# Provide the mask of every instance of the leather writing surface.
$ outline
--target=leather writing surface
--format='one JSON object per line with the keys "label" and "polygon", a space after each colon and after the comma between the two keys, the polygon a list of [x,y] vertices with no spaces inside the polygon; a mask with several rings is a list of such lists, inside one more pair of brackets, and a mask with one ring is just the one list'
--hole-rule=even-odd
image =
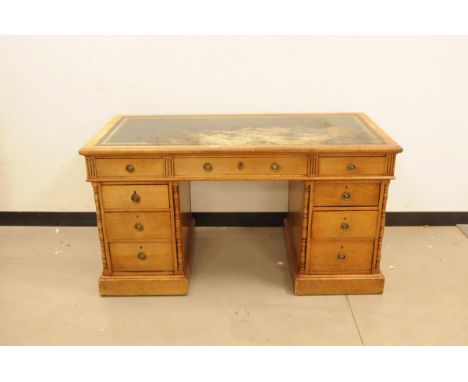
{"label": "leather writing surface", "polygon": [[356,114],[319,114],[321,115],[232,116],[125,116],[98,142],[98,146],[152,145],[177,146],[278,146],[305,145],[361,145],[384,144],[383,139]]}

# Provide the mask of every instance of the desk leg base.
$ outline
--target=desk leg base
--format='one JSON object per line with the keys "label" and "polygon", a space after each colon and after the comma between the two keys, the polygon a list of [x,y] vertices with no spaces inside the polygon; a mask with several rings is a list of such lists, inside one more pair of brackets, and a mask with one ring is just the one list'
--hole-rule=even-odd
{"label": "desk leg base", "polygon": [[106,276],[102,275],[99,279],[99,291],[101,296],[127,296],[150,295],[185,295],[188,293],[189,279],[182,275],[178,276]]}
{"label": "desk leg base", "polygon": [[185,274],[175,275],[144,275],[107,276],[102,274],[99,279],[99,291],[101,296],[145,296],[184,295],[188,295],[189,285],[189,281],[192,257],[191,250],[193,240],[195,221],[191,218],[189,222],[188,233],[186,238],[185,257]]}
{"label": "desk leg base", "polygon": [[284,219],[284,225],[288,255],[292,281],[293,290],[296,295],[318,295],[349,294],[382,294],[384,287],[384,277],[382,273],[374,274],[344,275],[345,274],[335,275],[315,275],[299,273],[296,258],[292,241],[290,228],[287,219]]}
{"label": "desk leg base", "polygon": [[369,275],[322,275],[318,276],[304,275],[297,275],[294,280],[293,288],[296,295],[307,295],[358,294],[382,294],[384,287],[384,276],[381,274],[373,274]]}

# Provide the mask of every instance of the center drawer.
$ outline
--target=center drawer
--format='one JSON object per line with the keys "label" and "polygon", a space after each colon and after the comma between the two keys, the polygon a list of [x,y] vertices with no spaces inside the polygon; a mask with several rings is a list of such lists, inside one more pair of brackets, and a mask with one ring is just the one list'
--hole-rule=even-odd
{"label": "center drawer", "polygon": [[176,176],[202,176],[207,177],[229,175],[307,175],[307,166],[308,160],[306,156],[298,156],[296,157],[206,157],[178,157],[174,158],[174,166]]}
{"label": "center drawer", "polygon": [[325,211],[323,212],[314,212],[312,215],[312,238],[321,239],[335,239],[333,238],[350,239],[358,238],[365,239],[373,239],[376,233],[378,211]]}
{"label": "center drawer", "polygon": [[136,212],[132,213],[128,212],[117,213],[114,212],[110,213],[106,213],[104,217],[107,236],[108,241],[118,240],[167,239],[171,238],[171,223],[170,212]]}
{"label": "center drawer", "polygon": [[110,253],[112,261],[112,267],[113,271],[172,271],[174,267],[171,242],[149,242],[147,243],[110,243]]}

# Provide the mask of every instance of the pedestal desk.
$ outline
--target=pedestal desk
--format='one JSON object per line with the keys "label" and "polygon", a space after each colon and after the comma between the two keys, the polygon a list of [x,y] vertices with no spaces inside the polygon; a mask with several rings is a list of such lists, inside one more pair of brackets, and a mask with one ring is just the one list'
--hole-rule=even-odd
{"label": "pedestal desk", "polygon": [[379,267],[385,220],[385,208],[389,184],[394,175],[395,155],[403,150],[371,120],[364,113],[328,113],[322,114],[195,115],[116,116],[81,149],[79,153],[86,157],[87,179],[93,186],[103,268],[99,281],[100,295],[183,295],[188,293],[191,259],[191,243],[195,223],[191,215],[190,180],[289,180],[289,208],[284,227],[294,291],[297,295],[383,293],[384,278]]}

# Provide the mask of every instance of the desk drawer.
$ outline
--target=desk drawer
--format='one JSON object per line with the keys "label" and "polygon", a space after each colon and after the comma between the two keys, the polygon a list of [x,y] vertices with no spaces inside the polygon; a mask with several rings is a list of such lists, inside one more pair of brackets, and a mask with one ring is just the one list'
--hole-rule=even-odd
{"label": "desk drawer", "polygon": [[369,183],[357,182],[315,182],[313,190],[313,205],[315,206],[378,206],[379,202],[380,188],[380,183],[378,182]]}
{"label": "desk drawer", "polygon": [[106,213],[104,217],[108,241],[119,240],[166,239],[171,238],[171,223],[170,212],[133,212],[117,213],[114,212],[110,213]]}
{"label": "desk drawer", "polygon": [[131,158],[127,159],[96,159],[97,177],[124,177],[130,179],[154,177],[155,176],[162,176],[164,168],[162,159],[140,159]]}
{"label": "desk drawer", "polygon": [[144,243],[110,243],[110,251],[112,262],[112,267],[113,271],[172,271],[174,266],[173,259],[172,246],[172,242],[148,242]]}
{"label": "desk drawer", "polygon": [[319,239],[331,239],[335,238],[346,239],[359,238],[363,239],[366,238],[373,239],[376,233],[378,211],[326,211],[322,212],[314,212],[312,216],[312,237]]}
{"label": "desk drawer", "polygon": [[175,176],[206,176],[241,175],[307,175],[307,157],[297,157],[196,157],[182,157],[174,159]]}
{"label": "desk drawer", "polygon": [[366,176],[379,175],[386,175],[386,157],[368,157],[360,156],[338,157],[325,157],[327,156],[319,158],[319,175],[324,176],[357,176],[362,175]]}
{"label": "desk drawer", "polygon": [[103,185],[102,187],[103,205],[105,210],[141,210],[164,209],[169,209],[168,185]]}
{"label": "desk drawer", "polygon": [[334,241],[330,242],[312,242],[309,251],[309,263],[308,267],[309,273],[366,273],[371,272],[373,252],[373,241],[346,241],[338,242]]}

